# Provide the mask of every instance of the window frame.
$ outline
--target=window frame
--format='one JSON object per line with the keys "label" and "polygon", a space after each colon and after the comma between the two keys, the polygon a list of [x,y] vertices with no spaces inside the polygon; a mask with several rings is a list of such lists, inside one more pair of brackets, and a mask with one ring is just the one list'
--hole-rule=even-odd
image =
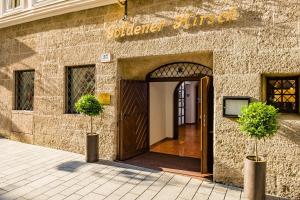
{"label": "window frame", "polygon": [[[19,0],[19,1],[19,5],[17,6],[15,5],[17,0],[6,0],[6,4],[5,9],[9,11],[10,10],[18,9],[20,6],[21,8],[22,0]],[[15,6],[10,8],[9,6],[10,4],[15,4],[13,5]]]}
{"label": "window frame", "polygon": [[16,7],[12,8],[9,8],[9,1],[13,1],[11,0],[4,0],[3,2],[3,6],[2,10],[3,8],[2,12],[3,16],[8,15],[14,14],[20,12],[24,9],[24,4],[25,6],[24,0],[20,0],[20,5]]}
{"label": "window frame", "polygon": [[87,64],[89,65],[84,65],[66,66],[65,69],[65,96],[64,109],[64,113],[67,114],[74,114],[76,115],[80,113],[73,112],[69,112],[69,86],[70,88],[69,80],[68,75],[69,77],[69,69],[75,69],[86,68],[90,67],[94,68],[95,71],[94,76],[95,85],[94,86],[94,94],[92,95],[95,95],[96,91],[96,65],[94,64]]}
{"label": "window frame", "polygon": [[[274,105],[270,102],[269,97],[271,95],[273,95],[269,93],[269,81],[272,80],[281,80],[279,81],[288,80],[295,80],[295,100],[296,108],[294,111],[280,110],[278,111],[281,113],[287,113],[285,114],[291,113],[291,114],[295,113],[295,114],[299,113],[300,109],[299,107],[300,105],[299,93],[300,93],[299,81],[300,77],[298,76],[270,76],[266,77],[266,101],[268,105]],[[281,98],[285,95],[284,94],[280,94]],[[280,88],[281,90],[284,88]],[[275,107],[277,108],[276,105]],[[278,109],[280,109],[279,107]]]}
{"label": "window frame", "polygon": [[52,4],[61,3],[65,2],[67,0],[32,0],[32,6],[36,8],[36,7],[40,7],[47,6]]}
{"label": "window frame", "polygon": [[[14,83],[14,109],[12,110],[21,111],[34,111],[35,88],[35,69],[29,69],[25,70],[20,70],[14,71],[14,80],[15,78]],[[20,75],[17,75],[23,72],[33,72],[33,96],[32,105],[32,109],[19,109],[18,102],[19,96],[18,98],[19,92],[18,85],[19,87],[18,77],[16,77]]]}

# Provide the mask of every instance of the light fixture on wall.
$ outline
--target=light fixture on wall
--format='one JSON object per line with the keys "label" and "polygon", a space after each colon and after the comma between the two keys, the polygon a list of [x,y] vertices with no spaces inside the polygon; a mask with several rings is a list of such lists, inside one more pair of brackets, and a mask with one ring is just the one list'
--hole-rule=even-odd
{"label": "light fixture on wall", "polygon": [[241,111],[244,106],[248,106],[250,103],[250,97],[231,96],[230,96],[224,96],[223,99],[223,116],[225,117],[238,118],[238,117],[241,113]]}
{"label": "light fixture on wall", "polygon": [[124,7],[124,16],[122,20],[126,21],[128,18],[128,0],[118,0],[119,5],[122,7]]}

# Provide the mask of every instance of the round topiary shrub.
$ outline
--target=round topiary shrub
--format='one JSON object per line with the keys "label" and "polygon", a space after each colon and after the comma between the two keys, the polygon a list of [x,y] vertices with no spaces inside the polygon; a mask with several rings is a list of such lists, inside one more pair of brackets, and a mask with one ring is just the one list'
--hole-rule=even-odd
{"label": "round topiary shrub", "polygon": [[255,139],[255,153],[256,161],[258,161],[259,160],[258,155],[257,145],[257,141],[263,139],[271,137],[276,133],[279,127],[278,124],[277,119],[278,113],[278,109],[271,105],[266,105],[265,103],[259,102],[253,102],[255,103],[251,103],[248,107],[244,107],[242,110],[241,115],[238,120],[238,122],[240,125],[240,130],[249,136]]}
{"label": "round topiary shrub", "polygon": [[104,106],[99,102],[95,96],[91,95],[88,94],[83,96],[76,102],[75,107],[76,111],[79,113],[84,114],[91,117],[91,134],[93,134],[93,130],[92,129],[93,125],[92,122],[93,116],[97,116],[104,112]]}

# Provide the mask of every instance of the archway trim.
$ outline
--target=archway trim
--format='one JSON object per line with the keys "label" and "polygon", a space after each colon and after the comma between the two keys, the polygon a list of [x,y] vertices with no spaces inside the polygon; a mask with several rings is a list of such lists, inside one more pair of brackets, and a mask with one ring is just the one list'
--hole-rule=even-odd
{"label": "archway trim", "polygon": [[212,69],[208,67],[201,64],[190,62],[177,62],[164,65],[163,65],[147,74],[146,80],[150,82],[169,81],[197,81],[202,77],[206,76],[210,76],[214,75]]}

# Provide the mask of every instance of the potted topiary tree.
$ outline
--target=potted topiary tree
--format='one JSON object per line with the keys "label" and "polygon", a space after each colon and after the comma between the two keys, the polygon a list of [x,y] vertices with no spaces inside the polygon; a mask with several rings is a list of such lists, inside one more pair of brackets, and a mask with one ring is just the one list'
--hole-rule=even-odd
{"label": "potted topiary tree", "polygon": [[84,95],[76,102],[75,107],[75,108],[78,113],[85,114],[85,115],[90,116],[90,133],[86,133],[86,161],[89,162],[94,162],[98,161],[99,157],[99,146],[98,148],[99,142],[99,135],[93,132],[93,117],[99,115],[104,112],[104,108],[102,104],[98,101],[96,97],[92,95]]}
{"label": "potted topiary tree", "polygon": [[258,141],[271,137],[276,133],[279,127],[277,122],[277,118],[278,110],[274,107],[261,102],[253,102],[249,106],[242,109],[242,113],[238,120],[240,125],[240,129],[249,136],[254,139],[255,143],[254,142],[255,155],[247,156],[244,163],[244,189],[246,197],[250,200],[260,200],[265,199],[266,168],[266,162],[263,158],[259,157],[258,150]]}

